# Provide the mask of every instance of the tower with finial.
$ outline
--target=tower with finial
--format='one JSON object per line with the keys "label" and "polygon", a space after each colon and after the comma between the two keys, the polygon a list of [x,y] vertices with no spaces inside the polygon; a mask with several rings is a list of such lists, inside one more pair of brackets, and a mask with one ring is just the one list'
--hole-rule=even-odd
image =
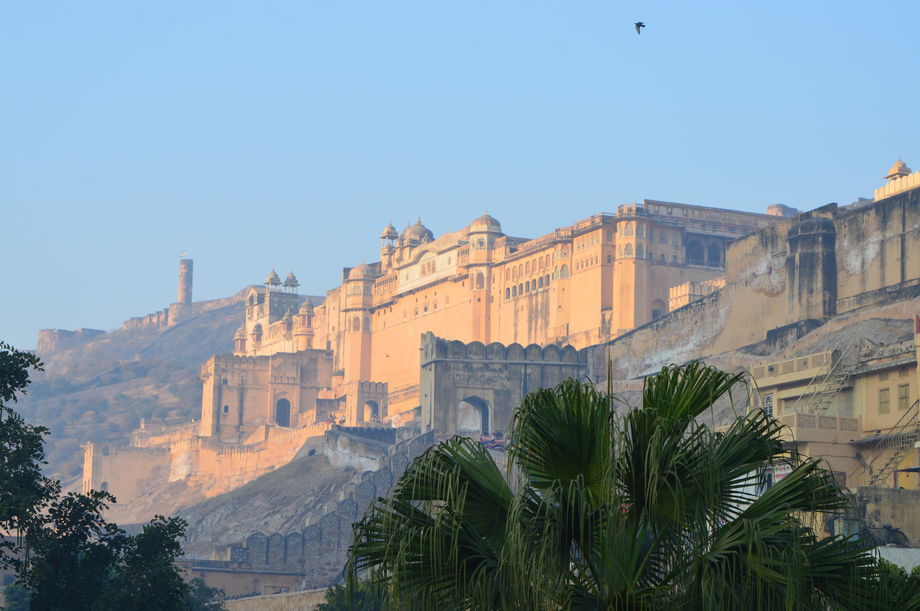
{"label": "tower with finial", "polygon": [[395,244],[400,235],[390,221],[383,230],[380,236],[381,243],[380,246],[380,254],[381,266],[383,270],[389,269],[393,264],[393,258],[395,251]]}

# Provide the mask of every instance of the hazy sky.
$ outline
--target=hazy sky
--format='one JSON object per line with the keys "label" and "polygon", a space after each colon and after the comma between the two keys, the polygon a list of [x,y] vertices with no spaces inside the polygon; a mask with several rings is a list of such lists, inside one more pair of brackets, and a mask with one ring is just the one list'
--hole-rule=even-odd
{"label": "hazy sky", "polygon": [[[376,259],[379,232],[389,219],[400,229],[418,216],[437,234],[457,229],[488,209],[511,235],[536,236],[626,202],[649,198],[761,211],[777,202],[805,209],[870,195],[898,155],[920,170],[919,2],[639,2],[546,0],[206,2],[0,1],[0,339],[32,348],[39,328],[115,328],[125,319],[164,307],[176,297],[177,254],[186,248],[195,261],[195,299],[217,298],[262,281],[271,269],[298,274],[306,293],[322,294],[338,282],[342,267]],[[641,19],[648,27],[637,37],[632,24]]]}

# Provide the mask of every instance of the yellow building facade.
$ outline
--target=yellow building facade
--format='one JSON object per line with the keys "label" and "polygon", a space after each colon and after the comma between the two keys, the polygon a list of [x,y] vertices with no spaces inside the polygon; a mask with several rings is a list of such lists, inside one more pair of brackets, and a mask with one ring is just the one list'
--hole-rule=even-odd
{"label": "yellow building facade", "polygon": [[235,355],[255,357],[310,350],[328,351],[334,362],[326,397],[344,398],[353,384],[386,384],[385,397],[356,397],[346,410],[349,425],[371,420],[371,415],[405,421],[419,404],[419,337],[426,332],[461,342],[585,346],[603,343],[669,312],[670,288],[687,283],[705,283],[723,276],[727,242],[770,225],[777,216],[649,200],[640,203],[620,206],[615,214],[598,214],[535,239],[506,236],[497,220],[486,213],[462,229],[436,238],[419,220],[399,234],[389,223],[380,235],[380,261],[343,269],[341,285],[329,291],[322,303],[315,304],[291,292],[297,283],[292,274],[283,282],[273,271],[262,290],[254,290],[247,301],[246,319],[236,335]]}

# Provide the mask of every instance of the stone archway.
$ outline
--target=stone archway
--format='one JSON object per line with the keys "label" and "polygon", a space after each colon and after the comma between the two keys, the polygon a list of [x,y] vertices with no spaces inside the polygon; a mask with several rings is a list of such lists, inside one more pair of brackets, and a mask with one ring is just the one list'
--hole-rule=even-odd
{"label": "stone archway", "polygon": [[285,398],[281,398],[276,402],[275,411],[275,421],[278,426],[286,427],[290,427],[291,423],[291,403]]}
{"label": "stone archway", "polygon": [[381,420],[381,416],[379,404],[373,400],[369,400],[364,403],[362,418],[365,422],[379,423]]}
{"label": "stone archway", "polygon": [[492,424],[492,410],[489,402],[478,396],[473,395],[465,398],[460,401],[457,410],[457,433],[461,435],[467,435],[474,436],[491,434]]}

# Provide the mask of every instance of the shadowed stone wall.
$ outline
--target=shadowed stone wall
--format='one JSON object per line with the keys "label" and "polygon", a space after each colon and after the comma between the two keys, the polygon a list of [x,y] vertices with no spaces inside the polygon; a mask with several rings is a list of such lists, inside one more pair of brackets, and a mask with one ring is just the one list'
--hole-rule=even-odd
{"label": "shadowed stone wall", "polygon": [[514,343],[507,346],[493,342],[487,346],[479,342],[465,343],[442,339],[431,333],[422,335],[421,394],[422,431],[435,431],[440,438],[458,434],[491,433],[508,430],[513,410],[528,393],[537,389],[556,386],[567,378],[583,378],[587,373],[587,354],[571,346],[559,347],[553,344],[542,348],[534,343],[526,347]]}
{"label": "shadowed stone wall", "polygon": [[352,482],[345,486],[339,500],[327,504],[322,514],[310,517],[301,531],[266,534],[257,532],[249,535],[245,541],[230,547],[230,567],[239,570],[268,570],[300,573],[304,575],[303,588],[326,587],[339,581],[346,562],[347,552],[352,540],[352,525],[363,516],[370,505],[379,497],[385,497],[411,461],[425,451],[434,441],[433,433],[425,433],[390,446],[376,462],[376,469],[369,469],[357,474]]}

